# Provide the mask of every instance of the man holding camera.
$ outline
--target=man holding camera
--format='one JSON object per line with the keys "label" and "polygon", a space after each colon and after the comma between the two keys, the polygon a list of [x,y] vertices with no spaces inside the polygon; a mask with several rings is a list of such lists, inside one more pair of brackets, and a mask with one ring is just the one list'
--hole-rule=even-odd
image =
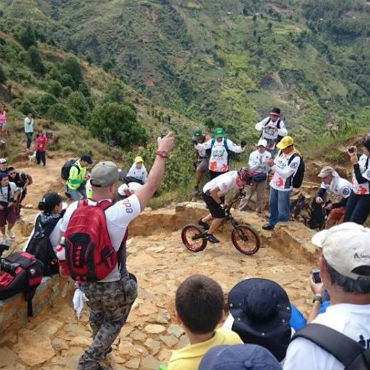
{"label": "man holding camera", "polygon": [[[284,370],[342,370],[354,360],[347,356],[341,362],[338,358],[350,347],[345,343],[350,339],[350,343],[361,351],[369,348],[370,338],[370,257],[369,249],[370,241],[370,229],[354,223],[346,222],[315,234],[311,242],[322,249],[322,254],[319,260],[321,283],[321,291],[325,287],[330,297],[330,303],[325,312],[320,314],[311,322],[320,326],[307,326],[301,333],[298,331],[289,346],[287,352],[284,364]],[[316,289],[314,300],[318,300],[317,308],[322,297],[320,291]],[[361,367],[347,367],[356,369]]]}
{"label": "man holding camera", "polygon": [[276,150],[275,147],[279,140],[288,134],[288,132],[282,119],[281,118],[281,112],[280,108],[275,107],[269,112],[269,116],[265,118],[259,122],[255,125],[256,130],[261,132],[261,139],[266,139],[267,143],[266,149],[274,156]]}
{"label": "man holding camera", "polygon": [[370,138],[362,142],[362,150],[363,154],[358,158],[357,149],[354,145],[347,150],[350,157],[351,162],[353,165],[352,192],[348,200],[344,217],[344,222],[351,221],[362,225],[366,220],[370,212],[370,165],[369,161],[370,149]]}

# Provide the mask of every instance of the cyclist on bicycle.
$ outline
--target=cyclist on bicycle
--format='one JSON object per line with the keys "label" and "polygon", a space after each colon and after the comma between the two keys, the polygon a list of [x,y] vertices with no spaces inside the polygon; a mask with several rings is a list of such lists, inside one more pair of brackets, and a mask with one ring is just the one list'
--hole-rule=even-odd
{"label": "cyclist on bicycle", "polygon": [[[238,171],[230,171],[217,177],[206,183],[203,189],[202,196],[210,212],[206,217],[200,219],[198,222],[204,229],[208,230],[207,235],[207,239],[212,243],[218,243],[219,241],[213,234],[220,225],[225,217],[225,209],[227,206],[224,202],[225,195],[232,190],[241,189],[247,184],[251,184],[253,172],[247,168],[243,167]],[[210,225],[207,223],[212,220]]]}

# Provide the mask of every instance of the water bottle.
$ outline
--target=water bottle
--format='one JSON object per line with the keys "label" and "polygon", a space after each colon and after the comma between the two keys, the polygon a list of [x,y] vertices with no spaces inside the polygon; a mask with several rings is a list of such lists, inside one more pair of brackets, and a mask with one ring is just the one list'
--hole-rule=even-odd
{"label": "water bottle", "polygon": [[57,257],[59,262],[60,270],[61,275],[68,275],[67,272],[68,271],[67,266],[65,248],[65,239],[66,238],[62,237],[60,243],[56,248],[56,255]]}

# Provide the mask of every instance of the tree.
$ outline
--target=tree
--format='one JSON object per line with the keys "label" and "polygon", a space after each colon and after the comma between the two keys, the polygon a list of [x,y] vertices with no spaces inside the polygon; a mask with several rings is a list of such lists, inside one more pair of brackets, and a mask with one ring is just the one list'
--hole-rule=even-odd
{"label": "tree", "polygon": [[124,87],[119,84],[115,83],[113,83],[108,86],[108,92],[104,99],[104,101],[110,102],[123,103],[124,99]]}
{"label": "tree", "polygon": [[74,123],[75,121],[74,119],[69,112],[66,106],[60,103],[57,103],[50,106],[46,114],[46,116],[50,119],[65,123]]}
{"label": "tree", "polygon": [[57,103],[57,100],[54,95],[52,95],[48,93],[44,93],[38,96],[37,97],[37,107],[40,114],[45,114],[48,110],[50,106]]}
{"label": "tree", "polygon": [[62,92],[62,86],[60,82],[55,80],[50,80],[49,85],[48,91],[56,97],[60,97],[60,96]]}
{"label": "tree", "polygon": [[144,127],[137,121],[135,112],[128,106],[116,103],[107,102],[96,106],[90,115],[89,124],[90,130],[93,135],[110,144],[116,145],[129,150],[134,144],[142,144],[146,142],[147,136]]}
{"label": "tree", "polygon": [[62,69],[65,74],[69,74],[73,80],[75,85],[70,87],[76,88],[83,82],[83,78],[82,69],[78,61],[75,57],[67,57],[69,58],[65,59],[62,65]]}
{"label": "tree", "polygon": [[66,100],[66,105],[68,109],[70,114],[81,124],[84,124],[84,121],[87,114],[89,110],[89,106],[84,95],[79,91],[75,91],[70,94]]}
{"label": "tree", "polygon": [[25,49],[27,49],[32,46],[36,46],[36,38],[34,30],[31,24],[27,22],[26,26],[19,31],[17,37],[20,42]]}
{"label": "tree", "polygon": [[6,82],[7,78],[3,68],[0,64],[0,83],[2,83]]}
{"label": "tree", "polygon": [[42,61],[41,56],[36,46],[31,46],[28,50],[27,52],[26,59],[28,66],[33,70],[41,75],[45,74],[45,67]]}

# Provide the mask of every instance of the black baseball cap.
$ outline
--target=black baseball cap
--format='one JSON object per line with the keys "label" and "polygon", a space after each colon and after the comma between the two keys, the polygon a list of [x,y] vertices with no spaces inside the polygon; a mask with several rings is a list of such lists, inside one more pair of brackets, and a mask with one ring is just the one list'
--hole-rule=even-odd
{"label": "black baseball cap", "polygon": [[84,154],[81,156],[81,160],[82,160],[88,163],[88,164],[92,164],[93,162],[90,154]]}

